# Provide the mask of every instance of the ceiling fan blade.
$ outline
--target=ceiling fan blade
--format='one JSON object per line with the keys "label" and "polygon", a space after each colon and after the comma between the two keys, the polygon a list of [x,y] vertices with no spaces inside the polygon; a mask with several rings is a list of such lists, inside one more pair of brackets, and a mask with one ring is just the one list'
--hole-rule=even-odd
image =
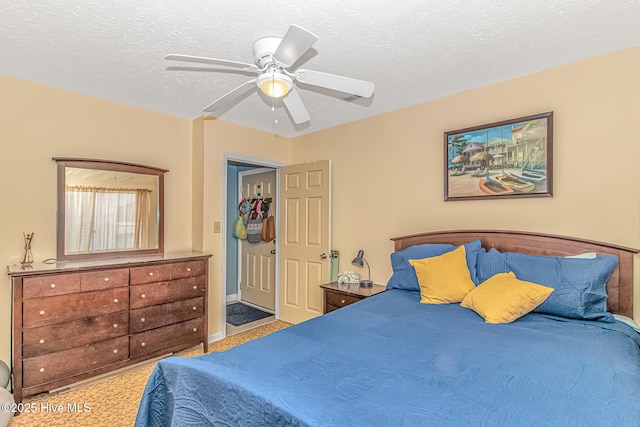
{"label": "ceiling fan blade", "polygon": [[254,65],[247,63],[225,60],[218,59],[185,55],[174,54],[170,54],[164,57],[168,60],[199,63],[215,65],[219,65],[240,68],[248,71],[252,71],[257,72],[258,68]]}
{"label": "ceiling fan blade", "polygon": [[326,88],[352,94],[363,97],[369,97],[373,94],[375,87],[375,83],[342,76],[315,71],[302,69],[295,72],[295,77],[299,82],[307,84]]}
{"label": "ceiling fan blade", "polygon": [[273,56],[274,60],[285,67],[289,67],[295,63],[305,52],[313,46],[318,39],[316,35],[297,25],[291,25],[287,32],[281,41]]}
{"label": "ceiling fan blade", "polygon": [[294,86],[289,93],[283,98],[283,102],[293,120],[297,124],[299,124],[310,121],[310,116],[299,95]]}
{"label": "ceiling fan blade", "polygon": [[203,109],[203,113],[204,112],[210,113],[222,108],[228,106],[233,103],[245,94],[257,88],[256,83],[257,79],[253,79],[243,84],[216,100],[212,103]]}

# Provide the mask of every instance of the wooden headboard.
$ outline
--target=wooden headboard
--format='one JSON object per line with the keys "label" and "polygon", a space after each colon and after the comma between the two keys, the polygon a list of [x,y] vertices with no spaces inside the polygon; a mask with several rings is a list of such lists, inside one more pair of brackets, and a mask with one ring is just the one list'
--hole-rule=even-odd
{"label": "wooden headboard", "polygon": [[609,254],[618,258],[619,264],[607,283],[608,307],[610,312],[627,316],[633,318],[633,270],[634,256],[638,250],[610,244],[577,238],[531,232],[490,230],[449,230],[410,235],[391,239],[395,244],[395,252],[414,245],[428,243],[444,243],[459,245],[475,240],[480,240],[485,249],[495,248],[502,252],[517,252],[535,255],[563,256],[574,255],[587,252],[595,252],[599,255],[604,254]]}

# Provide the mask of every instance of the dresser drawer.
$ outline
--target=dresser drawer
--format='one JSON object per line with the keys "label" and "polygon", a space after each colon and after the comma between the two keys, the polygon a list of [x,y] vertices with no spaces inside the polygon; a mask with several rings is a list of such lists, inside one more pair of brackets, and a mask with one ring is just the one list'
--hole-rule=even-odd
{"label": "dresser drawer", "polygon": [[199,318],[180,323],[167,326],[152,330],[131,335],[130,340],[130,357],[134,358],[153,353],[176,346],[192,343],[196,341],[202,341],[204,329],[204,318]]}
{"label": "dresser drawer", "polygon": [[136,267],[130,269],[130,284],[140,284],[165,281],[171,278],[171,264],[159,264],[157,265],[152,265],[148,266]]}
{"label": "dresser drawer", "polygon": [[129,268],[124,268],[122,269],[103,270],[94,272],[86,272],[80,274],[81,291],[91,291],[124,286],[128,286],[129,282]]}
{"label": "dresser drawer", "polygon": [[130,333],[136,333],[200,317],[203,315],[203,296],[191,299],[147,307],[131,310],[130,321]]}
{"label": "dresser drawer", "polygon": [[101,316],[85,318],[49,326],[23,329],[23,355],[27,358],[43,355],[89,344],[129,334],[129,314],[126,310],[117,313]]}
{"label": "dresser drawer", "polygon": [[326,304],[334,306],[340,308],[352,304],[361,300],[358,296],[347,295],[340,293],[328,291],[325,291],[326,297]]}
{"label": "dresser drawer", "polygon": [[125,287],[96,291],[26,300],[23,303],[23,327],[27,328],[51,325],[68,321],[107,314],[127,310],[129,306],[129,288]]}
{"label": "dresser drawer", "polygon": [[129,340],[127,336],[121,337],[96,343],[42,356],[23,359],[23,387],[29,387],[54,381],[103,367],[129,358]]}
{"label": "dresser drawer", "polygon": [[34,277],[27,277],[23,279],[23,298],[27,299],[45,297],[79,292],[81,288],[80,274],[74,273],[72,274],[59,274]]}
{"label": "dresser drawer", "polygon": [[130,288],[130,307],[133,309],[170,302],[178,300],[182,300],[204,295],[205,289],[205,280],[203,275],[194,277],[163,282],[132,286]]}
{"label": "dresser drawer", "polygon": [[171,264],[171,279],[176,279],[202,275],[204,274],[205,264],[204,266],[204,261],[192,261],[188,262],[182,262]]}

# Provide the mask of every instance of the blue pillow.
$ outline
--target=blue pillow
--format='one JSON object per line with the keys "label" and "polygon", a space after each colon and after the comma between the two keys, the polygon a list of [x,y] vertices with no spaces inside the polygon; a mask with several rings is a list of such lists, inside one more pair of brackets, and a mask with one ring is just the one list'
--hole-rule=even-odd
{"label": "blue pillow", "polygon": [[607,310],[606,302],[607,298],[606,289],[606,283],[619,262],[616,257],[609,255],[602,255],[592,259],[569,258],[546,256],[529,255],[511,252],[502,253],[495,249],[478,254],[477,273],[478,280],[482,282],[498,273],[513,271],[518,279],[532,282],[554,288],[554,292],[533,312],[549,314],[568,318],[614,322],[613,316]]}
{"label": "blue pillow", "polygon": [[[423,244],[409,247],[405,249],[391,254],[391,262],[393,270],[393,275],[388,281],[386,289],[398,289],[416,291],[420,291],[420,288],[415,271],[408,260],[414,260],[428,258],[445,254],[459,247],[448,244]],[[477,240],[464,244],[465,248],[467,264],[471,277],[476,285],[479,283],[476,279],[476,264],[478,252],[482,250],[481,243],[478,239]]]}

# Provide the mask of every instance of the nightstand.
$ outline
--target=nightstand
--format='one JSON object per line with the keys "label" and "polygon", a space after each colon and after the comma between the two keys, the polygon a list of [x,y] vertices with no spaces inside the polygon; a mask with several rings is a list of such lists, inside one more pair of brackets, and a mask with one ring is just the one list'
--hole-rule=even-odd
{"label": "nightstand", "polygon": [[360,287],[360,285],[356,283],[352,284],[340,284],[336,282],[329,283],[320,285],[323,290],[323,312],[324,314],[357,302],[363,299],[382,292],[387,288],[383,285],[375,284],[369,288]]}

